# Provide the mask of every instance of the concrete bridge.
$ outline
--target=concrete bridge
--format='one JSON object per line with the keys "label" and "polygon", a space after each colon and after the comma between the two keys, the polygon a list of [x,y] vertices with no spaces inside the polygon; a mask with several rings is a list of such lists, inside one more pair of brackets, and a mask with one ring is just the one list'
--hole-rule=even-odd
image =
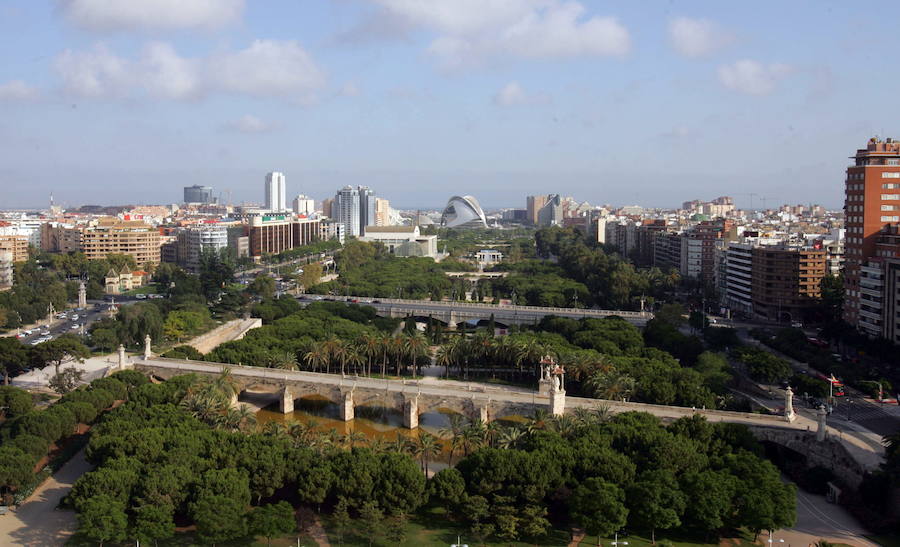
{"label": "concrete bridge", "polygon": [[163,380],[190,373],[211,377],[219,376],[223,369],[229,369],[239,391],[270,392],[278,394],[280,412],[292,413],[296,399],[307,397],[323,398],[338,405],[340,418],[346,421],[354,420],[356,406],[378,406],[401,410],[405,428],[417,428],[420,414],[428,412],[454,412],[485,422],[509,416],[531,416],[536,409],[544,408],[554,415],[562,415],[580,408],[592,410],[605,408],[614,413],[633,411],[648,412],[666,421],[699,414],[711,422],[743,423],[760,439],[799,453],[812,465],[820,465],[832,469],[849,483],[857,485],[865,472],[873,470],[881,463],[883,451],[862,439],[847,435],[826,426],[824,411],[815,419],[793,414],[783,416],[679,407],[572,397],[566,397],[564,386],[553,384],[549,377],[542,380],[538,391],[519,388],[427,378],[416,380],[390,380],[297,371],[287,371],[258,367],[152,357],[147,353],[142,357],[135,357],[130,363],[121,350],[119,366],[132,368]]}
{"label": "concrete bridge", "polygon": [[[547,307],[508,305],[498,305],[469,302],[457,302],[402,299],[376,299],[365,297],[346,296],[337,298],[341,301],[352,302],[374,307],[379,315],[391,317],[405,317],[409,316],[424,318],[432,317],[454,328],[459,322],[471,320],[488,320],[493,314],[495,321],[504,324],[533,324],[550,315],[575,319],[588,318],[601,318],[618,316],[638,326],[644,326],[654,315],[650,312],[640,312],[632,311]],[[305,304],[310,300],[300,300]]]}

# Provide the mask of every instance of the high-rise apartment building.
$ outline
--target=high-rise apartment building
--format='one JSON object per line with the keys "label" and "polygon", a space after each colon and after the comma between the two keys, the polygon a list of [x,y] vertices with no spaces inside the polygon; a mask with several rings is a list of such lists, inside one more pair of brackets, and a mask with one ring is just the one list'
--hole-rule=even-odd
{"label": "high-rise apartment building", "polygon": [[562,224],[563,216],[564,215],[561,197],[557,194],[545,196],[543,204],[537,213],[537,224],[541,226],[557,226]]}
{"label": "high-rise apartment building", "polygon": [[333,207],[334,199],[330,198],[325,198],[327,199],[322,200],[322,212],[323,216],[334,219],[332,212]]}
{"label": "high-rise apartment building", "polygon": [[265,206],[269,211],[277,213],[287,211],[286,196],[285,177],[283,173],[277,172],[271,172],[266,175],[265,184]]}
{"label": "high-rise apartment building", "polygon": [[538,214],[541,209],[546,203],[549,197],[545,195],[535,195],[533,196],[527,196],[526,201],[526,220],[532,224],[537,225],[539,220],[538,218]]}
{"label": "high-rise apartment building", "polygon": [[96,226],[83,229],[82,235],[82,250],[89,260],[106,258],[108,254],[125,254],[133,256],[139,266],[146,264],[156,264],[160,262],[160,235],[157,229],[141,221],[122,221],[115,218],[101,220]]}
{"label": "high-rise apartment building", "polygon": [[204,253],[211,252],[217,253],[228,247],[228,230],[226,226],[208,225],[200,225],[187,228],[178,233],[176,241],[176,263],[188,270],[194,272],[200,272],[201,259]]}
{"label": "high-rise apartment building", "polygon": [[0,288],[6,288],[11,287],[14,283],[14,268],[13,253],[10,251],[0,250]]}
{"label": "high-rise apartment building", "polygon": [[213,188],[209,186],[191,185],[193,186],[184,187],[183,191],[184,203],[192,203],[205,204],[214,203],[213,192]]}
{"label": "high-rise apartment building", "polygon": [[365,235],[365,226],[374,226],[376,221],[376,196],[372,190],[364,186],[353,187],[348,185],[339,190],[336,194],[331,206],[331,218],[344,226],[344,232],[346,236],[358,237]]}
{"label": "high-rise apartment building", "polygon": [[315,204],[313,199],[305,195],[299,195],[292,201],[293,213],[300,215],[312,215],[315,211]]}
{"label": "high-rise apartment building", "polygon": [[286,215],[251,216],[248,228],[249,255],[255,259],[268,254],[275,254],[308,244],[320,238],[320,221],[303,218],[292,218]]}
{"label": "high-rise apartment building", "polygon": [[13,262],[18,262],[27,261],[29,254],[29,240],[27,236],[23,235],[0,235],[0,251],[10,252]]}
{"label": "high-rise apartment building", "polygon": [[[866,271],[868,261],[875,256],[879,235],[886,225],[900,223],[900,142],[890,138],[883,140],[871,138],[864,149],[858,149],[853,159],[853,164],[847,168],[845,186],[845,213],[846,227],[845,250],[845,286],[844,319],[858,328],[873,333],[881,330],[882,318],[882,295],[879,287],[870,286],[869,281],[880,281],[881,272]],[[867,283],[860,282],[865,276]]]}
{"label": "high-rise apartment building", "polygon": [[374,226],[388,226],[391,224],[390,219],[390,205],[388,199],[379,198],[375,197],[375,213]]}
{"label": "high-rise apartment building", "polygon": [[804,316],[816,307],[821,295],[821,281],[825,274],[826,258],[824,250],[810,247],[799,247],[784,245],[776,246],[759,246],[752,249],[752,291],[753,313],[759,319],[782,322],[802,321],[807,318]]}

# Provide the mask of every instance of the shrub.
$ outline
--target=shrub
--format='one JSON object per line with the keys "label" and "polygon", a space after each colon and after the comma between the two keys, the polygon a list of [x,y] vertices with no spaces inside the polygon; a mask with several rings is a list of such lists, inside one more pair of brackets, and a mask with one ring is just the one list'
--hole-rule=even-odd
{"label": "shrub", "polygon": [[127,398],[128,392],[128,386],[122,381],[115,377],[108,377],[96,380],[91,383],[91,389],[104,389],[110,392],[114,399],[115,400],[123,400]]}

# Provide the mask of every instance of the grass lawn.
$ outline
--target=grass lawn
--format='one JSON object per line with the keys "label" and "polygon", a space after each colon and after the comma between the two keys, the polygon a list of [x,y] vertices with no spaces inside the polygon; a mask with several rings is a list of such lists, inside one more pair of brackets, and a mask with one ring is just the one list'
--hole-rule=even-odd
{"label": "grass lawn", "polygon": [[[553,530],[547,537],[534,541],[494,541],[482,543],[473,537],[468,527],[446,519],[441,509],[431,509],[425,513],[414,515],[410,520],[406,528],[406,540],[399,544],[389,541],[383,536],[372,541],[371,545],[381,547],[398,545],[402,547],[446,547],[457,542],[457,536],[462,543],[475,547],[483,545],[489,547],[538,546],[567,546],[571,539],[570,532],[566,530]],[[344,534],[343,542],[339,542],[339,537],[331,521],[327,519],[323,522],[332,546],[344,545],[350,547],[366,547],[370,545],[369,538],[357,532],[351,531]],[[727,539],[720,543],[702,543],[670,539],[663,533],[657,533],[657,543],[663,539],[669,539],[675,547],[717,547],[724,544],[730,547],[742,547],[754,545],[751,537]],[[618,538],[629,542],[629,547],[648,547],[652,544],[649,539],[633,534],[626,538]],[[589,536],[579,544],[586,547],[597,545],[597,536]],[[603,538],[602,545],[609,547],[614,538]],[[354,530],[359,525],[354,523]]]}
{"label": "grass lawn", "polygon": [[139,294],[146,294],[159,293],[159,288],[156,283],[151,283],[122,293],[123,296],[133,296]]}

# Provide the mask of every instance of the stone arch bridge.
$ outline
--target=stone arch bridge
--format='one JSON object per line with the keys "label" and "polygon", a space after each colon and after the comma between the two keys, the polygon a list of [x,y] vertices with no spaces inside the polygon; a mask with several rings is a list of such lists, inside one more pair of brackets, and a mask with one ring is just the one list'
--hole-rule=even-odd
{"label": "stone arch bridge", "polygon": [[421,413],[437,411],[453,412],[486,422],[512,415],[529,416],[542,407],[554,415],[562,415],[578,408],[593,409],[604,407],[613,413],[632,411],[648,412],[666,421],[699,414],[711,422],[745,423],[760,440],[774,443],[800,453],[812,464],[831,468],[850,483],[857,484],[864,473],[880,465],[883,452],[863,440],[827,429],[823,412],[817,421],[798,415],[781,416],[612,401],[566,396],[562,385],[553,387],[549,381],[541,384],[540,391],[429,378],[418,380],[391,380],[298,371],[288,371],[258,367],[162,358],[145,355],[129,362],[120,350],[120,365],[163,379],[190,373],[211,377],[218,376],[224,368],[230,371],[239,391],[266,391],[278,394],[280,412],[293,413],[295,399],[316,395],[337,404],[343,421],[353,420],[357,406],[380,406],[402,410],[404,427],[417,428]]}

